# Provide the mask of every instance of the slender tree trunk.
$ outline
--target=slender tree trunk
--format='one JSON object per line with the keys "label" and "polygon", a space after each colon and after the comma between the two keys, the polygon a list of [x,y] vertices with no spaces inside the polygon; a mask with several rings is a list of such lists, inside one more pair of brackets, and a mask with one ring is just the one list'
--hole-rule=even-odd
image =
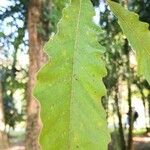
{"label": "slender tree trunk", "polygon": [[[5,124],[4,113],[3,105],[3,101],[2,90],[1,80],[0,83],[0,128],[1,126],[0,130],[3,130],[5,127],[4,128]],[[3,129],[1,129],[2,127]]]}
{"label": "slender tree trunk", "polygon": [[128,74],[127,81],[128,97],[128,101],[129,111],[128,115],[129,119],[129,125],[128,140],[128,150],[132,150],[133,148],[133,119],[132,104],[132,98],[131,83],[131,76],[130,61],[130,50],[129,45],[127,39],[125,41],[124,50],[126,51],[127,63],[126,62],[127,66],[127,70]]}
{"label": "slender tree trunk", "polygon": [[35,99],[32,94],[36,79],[36,76],[35,76],[37,72],[46,61],[47,60],[46,56],[43,51],[43,46],[44,42],[43,38],[39,33],[39,27],[42,27],[42,12],[44,4],[44,0],[31,0],[29,1],[28,18],[28,23],[29,43],[29,59],[30,57],[29,66],[29,78],[27,86],[27,125],[26,144],[26,150],[39,150],[40,148],[39,144],[38,143],[38,138],[41,126],[40,120],[39,117],[39,105],[37,101]]}
{"label": "slender tree trunk", "polygon": [[144,94],[143,89],[140,88],[141,98],[143,103],[144,109],[145,122],[145,126],[147,130],[148,129],[147,120],[147,116],[146,113],[147,115],[146,111],[147,113],[146,106],[146,100],[145,102],[146,98]]}
{"label": "slender tree trunk", "polygon": [[125,141],[123,128],[122,121],[122,114],[121,116],[119,105],[118,94],[119,92],[118,87],[116,84],[115,91],[115,101],[117,113],[119,121],[119,130],[120,138],[121,146],[121,150],[126,150],[126,142]]}
{"label": "slender tree trunk", "polygon": [[108,118],[108,112],[109,114],[108,109],[108,104],[109,102],[108,93],[107,96],[103,97],[102,100],[102,104],[106,112],[106,118]]}
{"label": "slender tree trunk", "polygon": [[1,82],[0,80],[0,149],[8,148],[8,141],[7,134],[5,132],[5,121],[4,112],[3,103],[3,99],[2,92],[3,94],[2,90],[3,92]]}
{"label": "slender tree trunk", "polygon": [[132,140],[133,136],[133,116],[132,107],[131,92],[131,83],[129,78],[128,81],[128,99],[129,111],[129,115],[128,113],[129,117],[129,126],[128,141],[128,150],[132,150],[133,144],[133,138]]}
{"label": "slender tree trunk", "polygon": [[[114,129],[115,131],[117,129],[115,120],[115,116],[114,115],[111,117],[113,117],[113,121]],[[115,107],[113,103],[112,106],[113,110],[113,114],[114,114],[115,114],[116,110],[115,112]]]}

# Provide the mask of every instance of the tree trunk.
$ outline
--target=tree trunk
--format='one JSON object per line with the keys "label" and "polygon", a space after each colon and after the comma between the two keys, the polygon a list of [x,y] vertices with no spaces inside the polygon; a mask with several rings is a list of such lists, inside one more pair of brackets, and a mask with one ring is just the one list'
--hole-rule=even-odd
{"label": "tree trunk", "polygon": [[5,127],[5,122],[4,115],[3,102],[2,89],[1,80],[0,83],[0,131],[4,130],[2,131],[4,131]]}
{"label": "tree trunk", "polygon": [[123,128],[122,121],[122,115],[121,115],[119,107],[118,94],[119,92],[118,87],[116,84],[115,91],[115,102],[116,106],[117,114],[119,121],[119,132],[120,138],[121,150],[126,150],[126,142],[125,141]]}
{"label": "tree trunk", "polygon": [[129,111],[128,116],[129,114],[128,118],[129,116],[129,126],[128,141],[128,150],[132,150],[133,148],[132,149],[133,145],[133,138],[132,140],[133,136],[133,118],[132,107],[131,92],[131,83],[129,78],[128,80],[128,99]]}
{"label": "tree trunk", "polygon": [[2,90],[3,92],[1,82],[0,80],[0,149],[8,148],[8,141],[7,134],[5,132],[5,119],[4,114],[3,101]]}
{"label": "tree trunk", "polygon": [[147,120],[147,116],[146,113],[147,115],[146,104],[146,100],[145,102],[146,98],[144,94],[142,87],[141,89],[139,89],[141,94],[141,98],[143,103],[144,108],[144,112],[145,122],[145,126],[147,130],[148,128]]}
{"label": "tree trunk", "polygon": [[127,60],[126,65],[127,63],[127,73],[128,71],[127,81],[128,97],[128,102],[129,110],[128,114],[129,122],[129,126],[128,141],[128,150],[132,150],[133,148],[133,138],[132,140],[133,136],[133,119],[132,104],[132,98],[131,83],[131,75],[130,60],[130,50],[128,41],[126,38],[125,42],[124,49],[126,52],[126,56]]}
{"label": "tree trunk", "polygon": [[46,61],[48,59],[43,51],[44,38],[40,35],[39,31],[39,27],[42,27],[42,12],[44,4],[44,0],[31,0],[29,1],[28,18],[28,24],[29,44],[29,78],[27,86],[27,125],[26,144],[26,150],[39,150],[40,148],[39,144],[38,143],[38,138],[40,130],[41,125],[39,117],[39,105],[38,103],[32,95],[34,84],[35,86],[36,77],[37,76],[35,76],[37,72]]}

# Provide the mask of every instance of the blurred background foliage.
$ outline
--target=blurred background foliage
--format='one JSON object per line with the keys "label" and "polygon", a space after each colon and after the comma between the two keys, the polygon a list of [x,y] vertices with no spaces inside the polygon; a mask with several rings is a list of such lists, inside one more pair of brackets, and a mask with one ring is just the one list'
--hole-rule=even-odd
{"label": "blurred background foliage", "polygon": [[[134,50],[132,51],[129,43],[118,24],[117,20],[111,12],[105,0],[92,0],[96,12],[95,21],[104,31],[98,35],[99,42],[105,47],[106,51],[104,58],[106,62],[106,66],[109,74],[104,78],[104,82],[107,88],[107,95],[103,97],[102,102],[107,114],[108,126],[112,134],[112,141],[109,146],[110,149],[119,150],[131,150],[134,146],[134,149],[140,149],[140,146],[138,145],[144,146],[141,149],[146,150],[150,149],[150,138],[148,144],[141,145],[141,143],[134,140],[137,135],[149,137],[148,134],[150,130],[150,87],[143,77],[137,76],[137,63],[136,63]],[[0,147],[7,147],[10,143],[11,146],[11,138],[12,132],[17,132],[22,130],[24,135],[26,134],[26,124],[28,116],[27,109],[27,88],[28,79],[30,78],[28,70],[30,64],[29,53],[29,37],[28,16],[30,4],[30,0],[3,0],[4,2],[0,3],[0,85],[1,89],[0,100],[0,113],[2,113],[0,120],[0,131],[6,134],[5,140],[8,144],[0,145]],[[41,22],[37,24],[38,35],[45,43],[49,38],[50,36],[56,32],[58,22],[61,16],[63,8],[68,5],[69,0],[43,0],[42,11],[40,18]],[[139,14],[140,20],[150,24],[150,0],[114,0],[129,9]],[[133,116],[134,111],[138,112],[139,116],[138,118],[140,123],[138,123],[138,120],[134,122],[131,121]],[[17,140],[24,141],[25,135]]]}

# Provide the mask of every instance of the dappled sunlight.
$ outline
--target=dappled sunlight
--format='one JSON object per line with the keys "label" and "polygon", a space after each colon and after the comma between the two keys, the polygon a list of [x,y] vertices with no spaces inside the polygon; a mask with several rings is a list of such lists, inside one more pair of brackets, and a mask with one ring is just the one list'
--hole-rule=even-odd
{"label": "dappled sunlight", "polygon": [[25,150],[25,147],[23,146],[13,146],[7,149],[4,150]]}
{"label": "dappled sunlight", "polygon": [[150,137],[133,137],[133,141],[136,142],[141,142],[150,143]]}

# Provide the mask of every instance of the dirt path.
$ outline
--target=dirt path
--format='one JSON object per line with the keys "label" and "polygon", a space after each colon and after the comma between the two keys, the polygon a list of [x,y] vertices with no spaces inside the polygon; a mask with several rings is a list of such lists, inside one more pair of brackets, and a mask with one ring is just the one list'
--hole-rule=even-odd
{"label": "dirt path", "polygon": [[8,141],[10,142],[9,145],[10,145],[9,148],[5,149],[6,150],[25,150],[25,145],[24,147],[25,144],[24,139],[17,139],[16,141],[15,137],[12,138]]}
{"label": "dirt path", "polygon": [[137,136],[133,138],[134,144],[134,150],[150,150],[150,136],[148,135],[145,135],[141,136]]}
{"label": "dirt path", "polygon": [[5,150],[25,150],[25,147],[23,146],[12,146],[9,148]]}

